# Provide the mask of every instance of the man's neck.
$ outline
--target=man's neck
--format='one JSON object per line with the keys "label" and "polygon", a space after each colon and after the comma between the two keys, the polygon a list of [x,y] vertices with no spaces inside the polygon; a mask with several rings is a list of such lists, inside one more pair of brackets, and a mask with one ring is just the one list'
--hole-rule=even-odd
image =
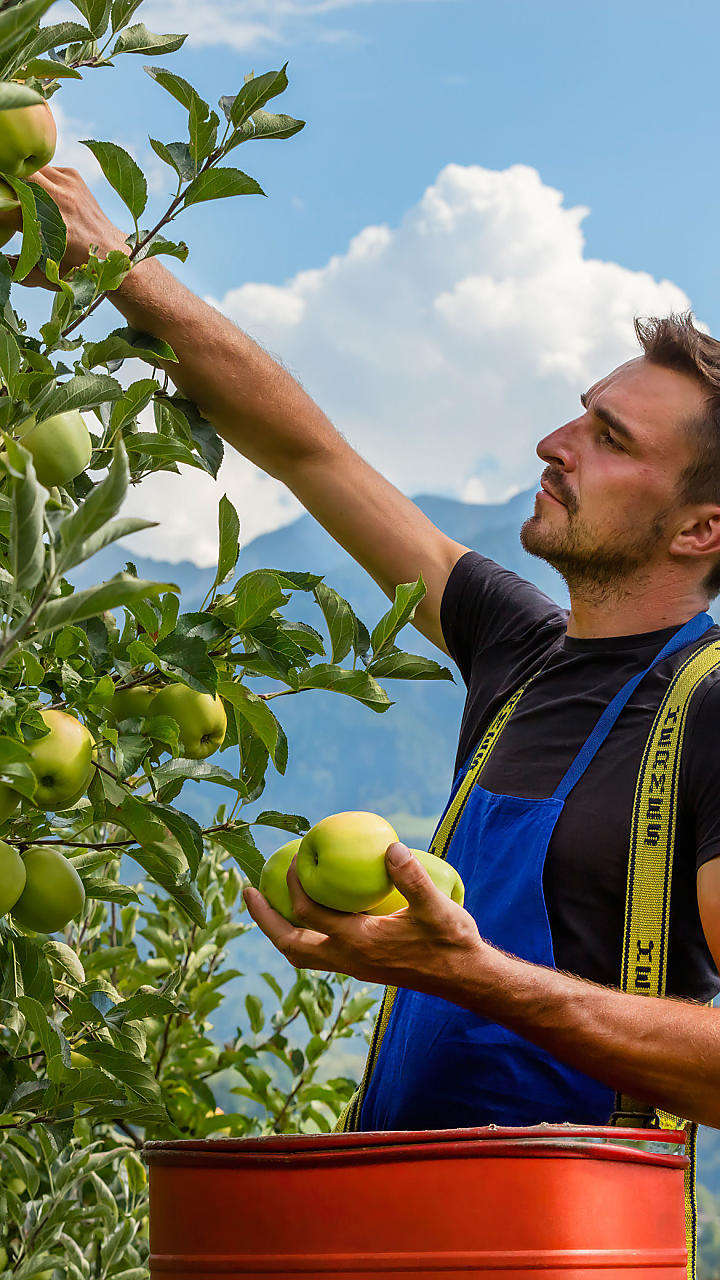
{"label": "man's neck", "polygon": [[673,627],[680,627],[698,613],[708,610],[707,596],[699,590],[675,593],[658,589],[651,592],[644,590],[640,596],[630,594],[600,601],[575,596],[571,590],[571,604],[566,633],[571,638],[591,639],[641,634]]}

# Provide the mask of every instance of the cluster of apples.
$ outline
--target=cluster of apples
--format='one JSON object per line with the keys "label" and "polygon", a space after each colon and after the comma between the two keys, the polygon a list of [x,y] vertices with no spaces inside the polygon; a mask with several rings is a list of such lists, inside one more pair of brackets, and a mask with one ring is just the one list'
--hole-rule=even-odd
{"label": "cluster of apples", "polygon": [[[307,895],[319,904],[343,912],[388,915],[407,907],[407,901],[393,883],[386,869],[385,852],[399,838],[392,825],[379,815],[362,811],[348,811],[328,816],[313,826],[303,837],[287,842],[267,859],[261,873],[259,888],[271,906],[293,924],[301,924],[294,916],[286,876],[293,858],[297,853],[296,870],[302,887]],[[429,874],[436,887],[461,906],[464,901],[464,885],[456,869],[439,857],[421,850],[412,849],[414,854]]]}
{"label": "cluster of apples", "polygon": [[[16,922],[23,927],[44,933],[52,933],[64,928],[83,908],[85,900],[84,885],[71,861],[51,845],[34,845],[21,852],[0,839],[0,917],[11,911]],[[87,790],[93,775],[93,737],[89,730],[72,715],[56,709],[44,709],[39,712],[50,733],[29,745],[30,766],[36,778],[35,805],[44,810],[62,810],[71,807]],[[20,794],[9,785],[2,783],[0,787],[0,822],[5,821],[13,814],[20,802]]]}
{"label": "cluster of apples", "polygon": [[117,689],[111,699],[108,710],[116,722],[138,717],[142,719],[163,715],[172,717],[179,726],[179,742],[181,755],[190,759],[205,759],[221,746],[227,732],[227,718],[222,701],[218,696],[196,691],[178,682],[160,687],[142,684]]}
{"label": "cluster of apples", "polygon": [[[41,484],[50,489],[68,483],[84,471],[92,457],[92,441],[80,411],[72,410],[57,414],[39,424],[33,414],[13,430],[32,455],[37,477]],[[54,156],[57,138],[56,125],[47,101],[30,106],[0,111],[0,174],[25,179],[50,162]],[[20,203],[9,182],[0,177],[0,246],[4,246],[22,224]]]}
{"label": "cluster of apples", "polygon": [[[71,861],[51,845],[34,845],[21,852],[0,839],[0,918],[9,912],[22,927],[49,934],[64,928],[84,908],[85,896],[83,884]],[[37,781],[34,802],[39,809],[56,811],[68,809],[85,794],[93,775],[94,738],[89,729],[68,713],[54,709],[42,709],[40,713],[49,733],[28,746],[29,763]],[[110,719],[119,722],[135,716],[169,715],[179,724],[182,754],[192,759],[204,759],[220,746],[226,734],[227,718],[220,698],[194,691],[181,684],[171,684],[159,689],[145,684],[114,692],[106,709]],[[21,795],[8,784],[0,782],[0,824],[16,811]]]}

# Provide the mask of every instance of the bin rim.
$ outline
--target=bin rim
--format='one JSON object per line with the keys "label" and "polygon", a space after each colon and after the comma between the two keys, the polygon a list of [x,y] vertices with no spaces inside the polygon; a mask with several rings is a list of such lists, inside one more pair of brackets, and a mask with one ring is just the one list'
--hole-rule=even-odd
{"label": "bin rim", "polygon": [[690,1161],[685,1154],[668,1150],[648,1151],[629,1144],[650,1143],[654,1146],[686,1146],[685,1131],[609,1126],[540,1125],[520,1128],[486,1127],[432,1130],[366,1131],[343,1133],[270,1135],[241,1138],[155,1140],[144,1144],[143,1155],[148,1165],[170,1165],[217,1166],[249,1162],[256,1165],[295,1164],[376,1160],[498,1156],[563,1156],[644,1163],[686,1168]]}

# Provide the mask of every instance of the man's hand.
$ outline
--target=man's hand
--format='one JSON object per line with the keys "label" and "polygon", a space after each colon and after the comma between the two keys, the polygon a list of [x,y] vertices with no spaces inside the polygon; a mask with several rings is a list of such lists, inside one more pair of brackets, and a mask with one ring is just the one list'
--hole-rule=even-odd
{"label": "man's hand", "polygon": [[[61,168],[48,165],[31,175],[30,181],[44,188],[56,203],[65,222],[67,230],[67,246],[61,265],[61,275],[65,276],[73,268],[87,264],[91,245],[96,246],[99,257],[105,257],[112,249],[120,249],[129,255],[130,249],[125,242],[123,234],[107,217],[78,172],[71,168]],[[50,283],[39,268],[34,268],[21,283],[56,291],[56,286]]]}
{"label": "man's hand", "polygon": [[344,973],[363,981],[409,988],[438,996],[461,979],[484,946],[472,916],[435,887],[429,875],[406,846],[398,842],[391,845],[385,855],[389,877],[408,901],[408,907],[388,917],[338,912],[316,904],[302,889],[293,859],[287,877],[294,914],[304,927],[296,928],[271,907],[259,891],[248,888],[243,892],[248,910],[261,929],[294,966]]}

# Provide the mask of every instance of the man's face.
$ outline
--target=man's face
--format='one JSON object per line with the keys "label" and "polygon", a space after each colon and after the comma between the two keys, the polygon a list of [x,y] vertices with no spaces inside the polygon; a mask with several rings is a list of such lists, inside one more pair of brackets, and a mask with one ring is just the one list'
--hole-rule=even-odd
{"label": "man's face", "polygon": [[667,549],[682,520],[676,491],[683,468],[692,460],[691,438],[684,427],[705,409],[706,393],[692,376],[654,364],[642,357],[619,367],[581,397],[583,408],[580,415],[539,442],[536,453],[547,464],[535,502],[535,512],[522,526],[520,537],[526,551],[547,561],[563,575],[570,590],[591,592],[597,600],[619,592],[631,577],[639,586],[657,566],[667,563]]}

